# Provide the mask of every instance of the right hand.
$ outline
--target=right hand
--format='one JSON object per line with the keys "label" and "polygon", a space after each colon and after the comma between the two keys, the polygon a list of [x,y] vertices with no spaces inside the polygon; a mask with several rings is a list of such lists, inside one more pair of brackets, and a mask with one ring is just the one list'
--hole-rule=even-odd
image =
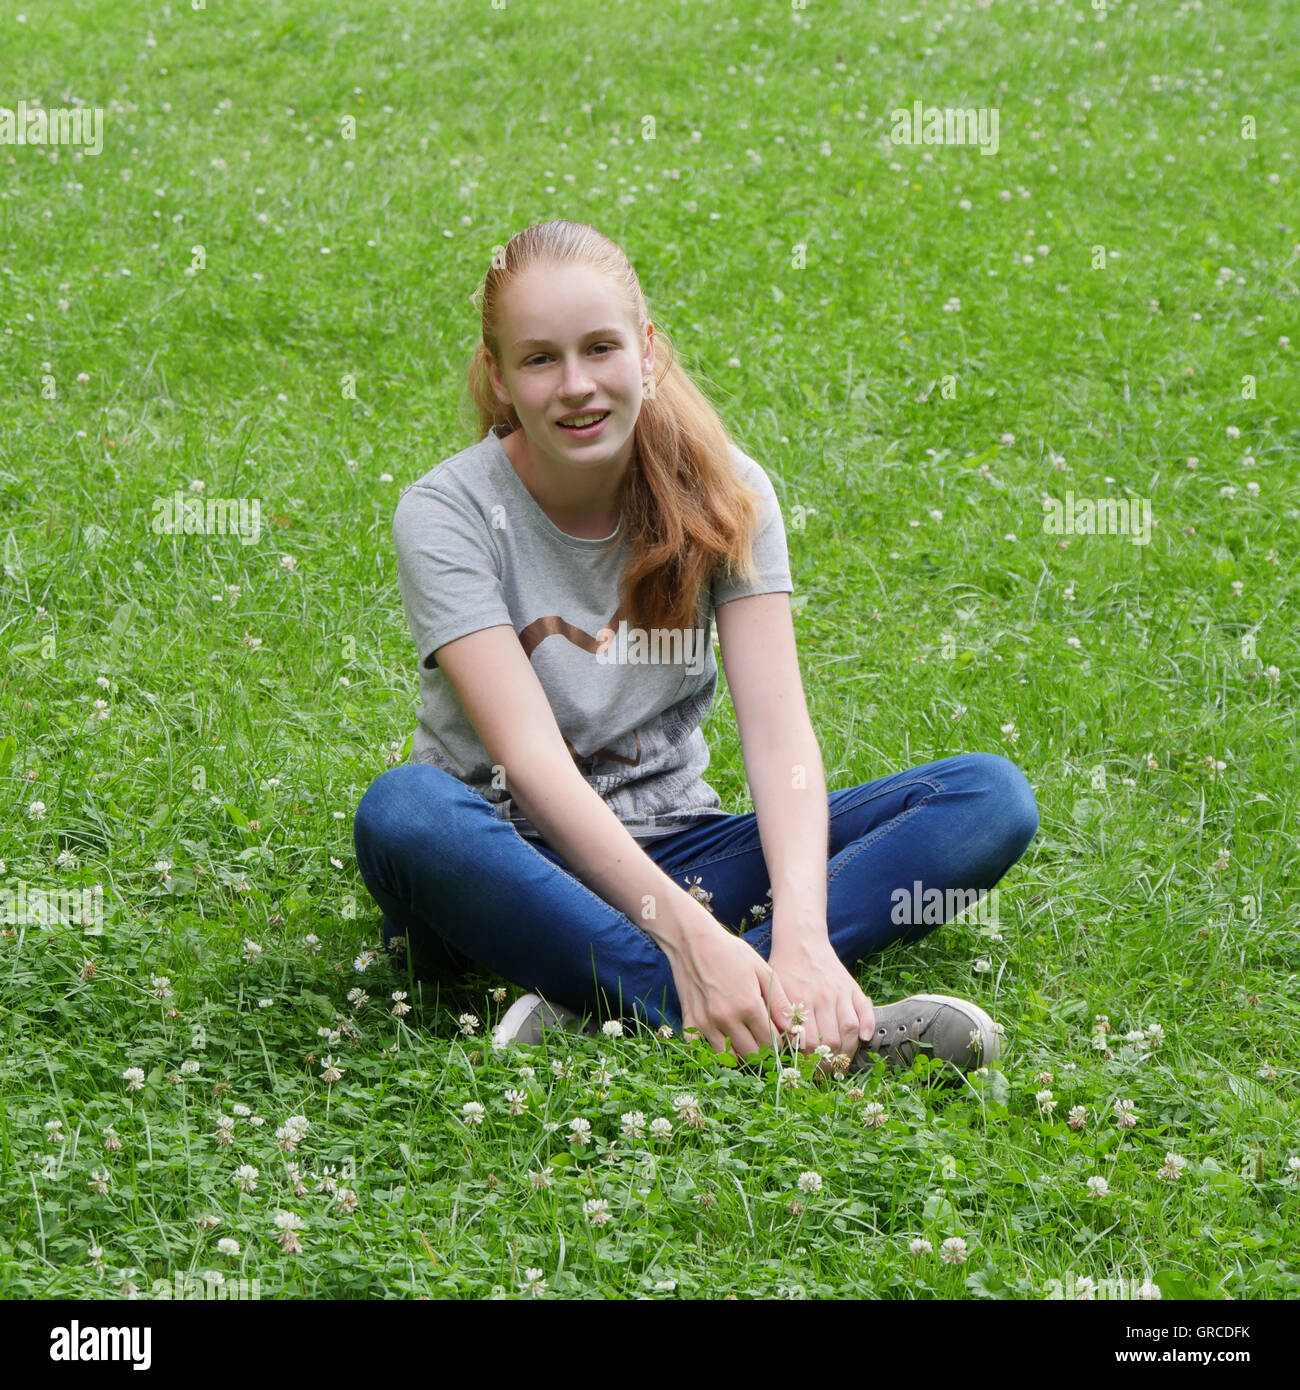
{"label": "right hand", "polygon": [[728,1039],[737,1058],[753,1056],[766,1044],[778,1050],[790,1020],[791,1003],[770,965],[752,946],[711,919],[706,922],[692,921],[683,933],[681,942],[668,953],[682,1013],[684,1034],[702,1034],[717,1053],[726,1052]]}

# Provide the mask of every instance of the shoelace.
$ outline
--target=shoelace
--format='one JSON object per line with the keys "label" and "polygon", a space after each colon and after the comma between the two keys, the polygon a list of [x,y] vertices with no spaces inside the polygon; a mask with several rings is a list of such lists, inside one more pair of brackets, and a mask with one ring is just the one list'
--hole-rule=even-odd
{"label": "shoelace", "polygon": [[877,1030],[878,1047],[874,1049],[883,1052],[893,1050],[905,1065],[910,1065],[919,1043],[919,1032],[925,1021],[920,1016],[910,1023],[905,1022],[898,1025],[894,1031],[895,1036],[892,1041],[888,1041],[888,1030],[883,1027]]}

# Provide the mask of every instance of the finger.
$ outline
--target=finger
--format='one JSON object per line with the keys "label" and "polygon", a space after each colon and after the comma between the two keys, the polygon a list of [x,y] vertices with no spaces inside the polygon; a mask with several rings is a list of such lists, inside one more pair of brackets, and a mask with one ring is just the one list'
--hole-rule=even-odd
{"label": "finger", "polygon": [[735,1055],[739,1058],[747,1058],[756,1055],[760,1050],[760,1046],[750,1029],[743,1023],[737,1022],[728,1034],[731,1047]]}
{"label": "finger", "polygon": [[839,1051],[839,1026],[837,1018],[835,1001],[827,1001],[819,1005],[816,1028],[811,1050],[815,1051],[816,1047],[820,1045],[828,1046],[833,1054]]}
{"label": "finger", "polygon": [[779,1031],[784,1032],[789,1028],[792,1003],[774,970],[769,963],[760,959],[761,967],[758,974],[763,995],[770,1016]]}
{"label": "finger", "polygon": [[858,1034],[862,1042],[868,1042],[874,1034],[875,1028],[875,1018],[874,1009],[870,999],[859,991],[858,997],[856,1001],[858,1021]]}
{"label": "finger", "polygon": [[761,993],[752,1000],[738,1022],[738,1031],[744,1034],[749,1052],[736,1054],[752,1056],[767,1047],[779,1054],[783,1043],[783,1030],[779,1028],[772,1016],[769,1001]]}

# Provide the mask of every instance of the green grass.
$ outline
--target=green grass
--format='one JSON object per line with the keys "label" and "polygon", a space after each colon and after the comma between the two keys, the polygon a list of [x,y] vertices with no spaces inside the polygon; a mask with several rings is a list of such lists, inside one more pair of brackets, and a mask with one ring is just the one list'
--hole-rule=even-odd
{"label": "green grass", "polygon": [[[104,932],[15,924],[0,942],[0,1296],[91,1298],[211,1269],[258,1280],[262,1297],[514,1296],[535,1267],[553,1296],[1046,1297],[1055,1279],[1152,1278],[1168,1297],[1295,1296],[1297,1023],[1296,536],[1296,185],[1290,2],[1164,6],[842,4],[542,4],[405,4],[338,17],[299,3],[155,7],[84,3],[0,18],[5,100],[105,107],[102,155],[0,146],[1,780],[5,887],[104,886]],[[458,421],[459,391],[478,325],[469,298],[497,244],[553,215],[591,221],[626,247],[651,302],[740,444],[769,470],[786,511],[805,685],[832,789],[965,749],[1004,751],[1026,771],[1041,804],[1041,834],[1002,884],[1000,936],[965,920],[862,966],[863,987],[883,1001],[923,988],[971,996],[1006,1025],[1004,1068],[948,1095],[916,1074],[798,1085],[644,1034],[501,1057],[456,1030],[460,1013],[497,1018],[491,977],[427,997],[381,961],[355,971],[379,924],[351,857],[350,816],[365,787],[410,746],[417,681],[389,533],[399,489],[469,442]],[[1000,108],[1000,151],[890,145],[890,110],[912,103]],[[211,496],[261,499],[263,537],[154,535],[151,503],[194,480]],[[1043,533],[1041,497],[1148,497],[1158,524],[1150,543]],[[749,811],[733,711],[721,694],[705,730],[724,807]],[[672,1120],[668,1140],[624,1137],[621,1115]],[[280,1152],[274,1130],[295,1113],[312,1123],[294,1154]],[[276,1212],[302,1216],[301,1255],[278,1248]],[[348,1032],[327,1039],[358,985],[371,995]],[[590,1121],[593,1142],[576,1150],[565,1138],[574,1117]],[[964,1265],[937,1257],[954,1235],[970,1246]],[[699,1100],[700,1128],[678,1117],[679,1093]],[[240,1163],[260,1169],[252,1194],[231,1184]],[[388,995],[403,987],[418,1007],[399,1021]],[[1169,1150],[1188,1160],[1177,1180],[1157,1176]],[[1098,1014],[1110,1017],[1109,1056],[1093,1044]],[[1135,1103],[1138,1125],[1121,1131],[1112,1105]],[[215,1120],[248,1106],[222,1146]],[[1158,1022],[1159,1047],[1122,1042]]]}

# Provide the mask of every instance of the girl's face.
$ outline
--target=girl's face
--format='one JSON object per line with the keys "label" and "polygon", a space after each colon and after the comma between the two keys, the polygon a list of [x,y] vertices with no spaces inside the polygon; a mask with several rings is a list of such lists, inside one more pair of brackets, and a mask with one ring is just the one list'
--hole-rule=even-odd
{"label": "girl's face", "polygon": [[[563,468],[585,468],[630,460],[633,430],[641,408],[644,378],[654,365],[653,327],[648,324],[642,340],[614,283],[588,266],[537,267],[518,278],[503,297],[500,340],[503,357],[499,363],[489,359],[489,375],[500,403],[514,406],[534,457]],[[571,416],[605,414],[604,422],[593,430],[578,432],[559,423]]]}

